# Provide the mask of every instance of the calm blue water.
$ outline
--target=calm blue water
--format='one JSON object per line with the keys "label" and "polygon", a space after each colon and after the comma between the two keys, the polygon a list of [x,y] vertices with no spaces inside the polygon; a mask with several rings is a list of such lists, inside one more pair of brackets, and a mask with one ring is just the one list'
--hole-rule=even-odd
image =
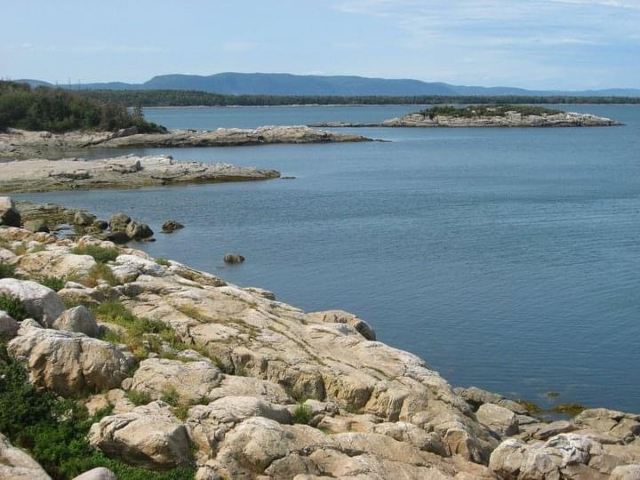
{"label": "calm blue water", "polygon": [[[640,106],[570,106],[571,110],[592,112],[627,122],[626,127],[591,129],[363,129],[357,132],[394,142],[376,143],[146,150],[135,153],[169,153],[178,158],[275,168],[297,180],[120,191],[67,192],[27,196],[33,199],[83,207],[105,216],[122,210],[156,228],[169,217],[184,222],[188,227],[170,236],[158,234],[156,243],[139,246],[156,256],[173,258],[217,274],[234,283],[269,288],[282,300],[309,310],[339,308],[357,313],[374,325],[380,340],[418,354],[455,385],[472,385],[545,403],[545,391],[561,392],[559,400],[640,412],[640,228]],[[416,107],[325,107],[160,109],[146,111],[148,119],[173,127],[210,128],[344,121],[378,121],[417,109]],[[224,269],[220,258],[230,250],[247,256],[245,264]]]}

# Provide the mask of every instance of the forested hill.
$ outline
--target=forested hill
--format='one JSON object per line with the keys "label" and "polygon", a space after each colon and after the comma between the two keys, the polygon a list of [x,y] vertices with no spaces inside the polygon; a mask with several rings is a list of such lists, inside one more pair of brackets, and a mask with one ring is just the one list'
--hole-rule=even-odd
{"label": "forested hill", "polygon": [[[207,76],[174,74],[156,76],[142,84],[130,84],[121,82],[60,85],[61,88],[69,89],[132,90],[189,90],[232,95],[320,96],[456,96],[460,95],[477,96],[542,96],[551,95],[574,96],[623,96],[640,97],[640,89],[614,89],[574,92],[562,91],[535,91],[510,87],[492,87],[460,86],[437,82],[427,82],[410,79],[389,79],[354,76],[337,76],[297,75],[277,73],[243,73],[227,72]],[[54,86],[40,80],[19,80],[38,86],[43,85]]]}

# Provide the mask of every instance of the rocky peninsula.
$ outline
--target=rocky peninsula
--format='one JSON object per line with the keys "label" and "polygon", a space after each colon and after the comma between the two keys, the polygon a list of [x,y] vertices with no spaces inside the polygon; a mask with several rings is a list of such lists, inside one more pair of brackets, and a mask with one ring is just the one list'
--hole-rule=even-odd
{"label": "rocky peninsula", "polygon": [[334,128],[343,127],[405,127],[430,128],[489,128],[493,127],[510,128],[579,127],[595,127],[618,126],[623,124],[614,120],[589,114],[570,112],[565,112],[538,107],[500,105],[502,106],[470,106],[465,108],[445,107],[436,107],[416,113],[410,113],[401,117],[389,119],[379,123],[352,123],[334,122],[312,125],[314,127]]}
{"label": "rocky peninsula", "polygon": [[5,133],[0,132],[0,158],[25,158],[46,155],[58,155],[62,152],[75,152],[91,148],[142,148],[205,147],[244,146],[289,143],[297,144],[305,143],[356,142],[371,141],[371,139],[358,135],[337,133],[314,129],[306,126],[266,126],[254,129],[222,128],[211,131],[183,130],[171,130],[165,133],[139,133],[138,128],[133,127],[113,132],[72,131],[58,134],[49,132],[21,130],[9,128]]}
{"label": "rocky peninsula", "polygon": [[[475,388],[454,388],[419,357],[379,342],[371,325],[356,315],[336,310],[309,313],[276,300],[275,294],[259,288],[244,288],[171,260],[152,258],[143,252],[86,235],[74,240],[4,225],[0,229],[0,321],[0,409],[0,477],[6,479],[74,478],[83,479],[143,478],[215,480],[220,479],[271,479],[322,480],[332,478],[361,479],[519,479],[523,480],[592,479],[632,480],[640,478],[640,415],[598,408],[585,410],[573,418],[549,423],[536,415],[534,406]],[[20,224],[20,213],[9,198],[0,201],[0,218]],[[19,415],[18,404],[34,405],[34,412],[13,422],[11,415]],[[51,447],[62,450],[56,457]]]}
{"label": "rocky peninsula", "polygon": [[179,162],[166,155],[141,157],[131,155],[90,161],[82,158],[67,158],[59,160],[34,159],[28,160],[16,160],[0,163],[0,192],[34,192],[60,190],[106,188],[136,188],[148,186],[210,183],[238,181],[251,181],[278,178],[281,173],[271,170],[259,170],[255,168],[236,166],[224,163],[209,164],[197,162]]}

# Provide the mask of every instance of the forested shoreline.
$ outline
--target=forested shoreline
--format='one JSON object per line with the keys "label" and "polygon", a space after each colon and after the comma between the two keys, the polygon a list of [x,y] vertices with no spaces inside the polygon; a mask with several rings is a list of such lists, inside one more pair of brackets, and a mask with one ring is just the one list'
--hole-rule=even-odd
{"label": "forested shoreline", "polygon": [[112,131],[136,126],[138,131],[143,133],[166,132],[164,127],[145,121],[140,108],[135,108],[130,112],[122,102],[103,100],[88,97],[81,92],[72,92],[56,88],[42,87],[32,88],[27,84],[8,81],[0,81],[0,132],[10,127],[33,131],[44,130],[54,132],[64,132],[75,130]]}
{"label": "forested shoreline", "polygon": [[302,105],[433,105],[452,104],[640,104],[640,97],[624,97],[556,96],[390,96],[329,96],[315,95],[311,96],[241,95],[228,95],[186,90],[79,90],[78,93],[86,97],[104,102],[114,102],[129,106],[156,107],[181,106],[275,106]]}

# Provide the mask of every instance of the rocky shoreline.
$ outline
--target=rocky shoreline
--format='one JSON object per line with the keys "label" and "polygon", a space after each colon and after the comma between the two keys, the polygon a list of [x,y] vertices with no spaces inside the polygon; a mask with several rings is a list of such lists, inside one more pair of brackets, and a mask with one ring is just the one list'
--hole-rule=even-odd
{"label": "rocky shoreline", "polygon": [[[538,417],[530,405],[474,388],[454,389],[419,357],[376,341],[374,329],[358,316],[342,311],[306,312],[277,300],[273,293],[257,288],[243,288],[171,260],[152,258],[144,252],[88,236],[72,240],[16,227],[0,226],[1,297],[16,299],[0,317],[0,331],[6,342],[7,359],[0,361],[26,369],[31,383],[85,407],[91,415],[101,412],[83,438],[89,447],[114,461],[148,470],[150,477],[182,467],[181,479],[216,480],[222,478],[320,480],[331,478],[374,479],[602,479],[627,480],[640,478],[640,415],[591,408],[570,419],[550,423]],[[51,478],[33,458],[10,443],[10,432],[0,431],[0,479],[46,479]],[[82,479],[115,478],[103,469],[87,473]],[[0,210],[0,219],[17,219],[13,213]],[[0,205],[13,205],[7,198]]]}
{"label": "rocky shoreline", "polygon": [[450,115],[432,115],[420,113],[412,113],[396,118],[389,119],[379,123],[354,123],[332,122],[310,125],[315,128],[333,128],[348,127],[352,128],[367,127],[405,127],[428,128],[535,128],[562,127],[598,127],[619,126],[624,124],[611,119],[594,115],[569,112],[560,112],[556,114],[526,115],[516,112],[508,112],[503,116],[480,115],[473,117],[466,117]]}
{"label": "rocky shoreline", "polygon": [[303,143],[362,142],[373,140],[359,135],[337,133],[319,130],[304,126],[267,126],[254,129],[222,128],[212,131],[182,130],[172,130],[167,133],[142,134],[134,127],[116,132],[70,132],[61,134],[13,129],[9,129],[4,133],[0,133],[0,158],[24,158],[56,155],[62,152],[74,152],[95,148],[157,148],[246,146],[288,143],[298,144]]}
{"label": "rocky shoreline", "polygon": [[58,160],[35,159],[29,160],[16,160],[0,163],[0,192],[11,193],[20,193],[80,189],[113,188],[138,188],[148,186],[175,185],[228,182],[265,180],[278,178],[281,173],[271,170],[260,170],[248,167],[241,167],[223,163],[211,164],[196,162],[179,162],[166,155],[141,157],[130,155],[121,157],[89,161],[82,158],[70,158]]}

